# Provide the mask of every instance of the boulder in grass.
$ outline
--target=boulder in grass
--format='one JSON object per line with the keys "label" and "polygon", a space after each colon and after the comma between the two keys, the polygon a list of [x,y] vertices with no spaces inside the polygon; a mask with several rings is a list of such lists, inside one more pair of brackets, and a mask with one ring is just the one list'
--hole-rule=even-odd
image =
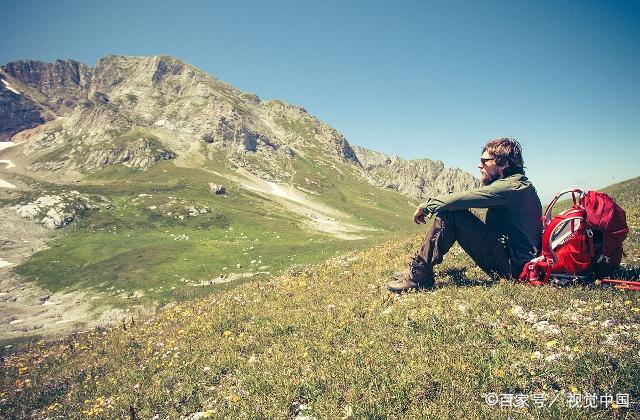
{"label": "boulder in grass", "polygon": [[208,184],[211,192],[216,195],[222,195],[226,194],[226,189],[224,186],[213,183],[210,183]]}

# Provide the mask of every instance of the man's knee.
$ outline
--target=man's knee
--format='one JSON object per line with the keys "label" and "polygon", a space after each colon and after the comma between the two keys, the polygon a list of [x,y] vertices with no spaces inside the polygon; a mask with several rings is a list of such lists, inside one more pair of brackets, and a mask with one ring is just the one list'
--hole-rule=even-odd
{"label": "man's knee", "polygon": [[433,244],[439,237],[449,238],[444,241],[454,241],[458,238],[460,231],[472,226],[473,221],[469,219],[475,217],[469,210],[461,210],[459,211],[444,211],[436,213],[434,219],[433,223],[428,233],[428,238]]}

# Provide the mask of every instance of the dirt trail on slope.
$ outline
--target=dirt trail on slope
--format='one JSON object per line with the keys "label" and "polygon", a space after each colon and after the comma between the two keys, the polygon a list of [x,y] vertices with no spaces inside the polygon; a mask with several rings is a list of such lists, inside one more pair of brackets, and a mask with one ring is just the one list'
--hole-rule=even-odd
{"label": "dirt trail on slope", "polygon": [[276,201],[288,210],[304,217],[303,222],[306,228],[331,235],[339,239],[350,240],[365,239],[364,232],[376,230],[375,229],[358,225],[344,220],[352,219],[348,214],[312,199],[304,192],[299,190],[292,186],[266,181],[239,167],[236,172],[238,176],[223,175],[211,170],[206,171],[228,178],[237,183],[242,187],[271,199],[275,197],[280,200]]}

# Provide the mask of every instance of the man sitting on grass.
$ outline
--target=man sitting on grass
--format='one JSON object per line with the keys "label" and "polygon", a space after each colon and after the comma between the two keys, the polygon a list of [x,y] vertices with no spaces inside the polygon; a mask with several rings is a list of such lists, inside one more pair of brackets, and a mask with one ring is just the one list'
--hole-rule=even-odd
{"label": "man sitting on grass", "polygon": [[[533,185],[525,176],[521,145],[516,140],[507,138],[499,138],[488,142],[483,149],[479,164],[481,187],[469,191],[452,193],[430,198],[418,207],[413,216],[414,223],[423,224],[427,214],[435,214],[435,219],[422,245],[410,263],[409,270],[386,285],[389,290],[397,293],[417,289],[431,289],[434,285],[433,266],[442,262],[443,257],[456,240],[481,269],[492,277],[517,278],[525,264],[538,254],[541,246],[542,225],[541,220],[541,202]],[[470,208],[487,208],[485,223],[471,212]]]}

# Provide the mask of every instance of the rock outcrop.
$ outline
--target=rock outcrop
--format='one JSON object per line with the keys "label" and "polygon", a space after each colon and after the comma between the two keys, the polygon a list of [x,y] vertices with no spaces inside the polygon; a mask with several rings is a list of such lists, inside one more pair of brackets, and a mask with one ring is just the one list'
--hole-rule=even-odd
{"label": "rock outcrop", "polygon": [[226,194],[226,189],[224,186],[213,183],[209,183],[208,185],[210,190],[212,194],[217,195],[222,195]]}
{"label": "rock outcrop", "polygon": [[143,138],[139,138],[135,140],[123,145],[101,150],[92,151],[88,153],[83,161],[76,161],[76,168],[91,169],[95,169],[107,165],[122,163],[129,167],[146,168],[152,164],[161,160],[168,160],[173,159],[177,156],[173,152],[163,149],[156,141]]}
{"label": "rock outcrop", "polygon": [[13,207],[16,214],[21,217],[26,219],[33,220],[42,225],[50,229],[54,229],[63,227],[74,221],[80,215],[89,210],[101,208],[107,208],[111,206],[110,202],[102,197],[97,196],[91,197],[80,194],[77,190],[57,195],[44,195],[33,201],[20,204]]}

